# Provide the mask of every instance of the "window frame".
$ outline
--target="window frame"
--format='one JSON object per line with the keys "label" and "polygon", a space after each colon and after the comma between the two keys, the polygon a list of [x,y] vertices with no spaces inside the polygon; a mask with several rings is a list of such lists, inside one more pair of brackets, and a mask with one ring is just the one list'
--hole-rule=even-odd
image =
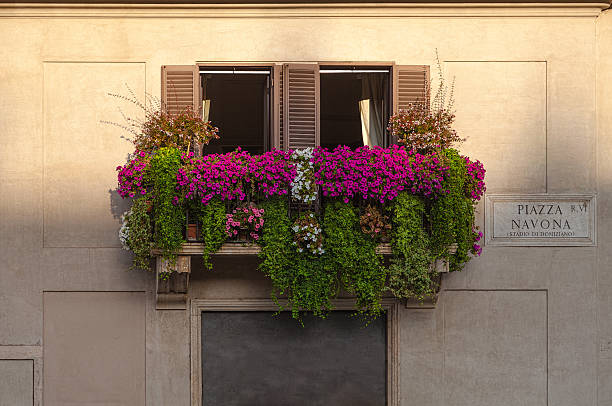
{"label": "window frame", "polygon": [[[369,61],[344,61],[340,62],[336,61],[319,61],[318,64],[320,69],[326,69],[330,67],[352,67],[356,69],[379,68],[388,68],[388,87],[387,92],[389,116],[383,117],[387,122],[394,113],[394,94],[396,85],[395,84],[395,62],[389,61],[367,62]],[[384,125],[385,131],[385,136],[384,147],[388,147],[394,143],[385,123]],[[320,144],[320,135],[319,137],[319,146]]]}
{"label": "window frame", "polygon": [[223,68],[229,68],[233,67],[246,68],[250,67],[255,68],[267,68],[270,72],[270,105],[268,117],[268,133],[267,137],[264,141],[264,152],[278,147],[276,146],[278,137],[279,125],[278,111],[279,107],[278,101],[279,95],[277,63],[269,62],[214,62],[198,61],[195,65],[198,72],[198,113],[202,118],[203,112],[203,85],[200,72],[202,68],[212,68],[216,67]]}
{"label": "window frame", "polygon": [[[202,313],[208,311],[239,311],[243,312],[250,311],[278,311],[278,306],[270,299],[191,299],[190,323],[191,377],[191,406],[202,406],[202,356],[201,352],[202,346],[201,338],[202,330]],[[400,320],[399,301],[393,298],[385,298],[381,300],[381,304],[387,315],[387,406],[400,406],[399,380],[400,364],[399,344],[400,340],[399,333]],[[334,309],[341,310],[354,310],[354,299],[343,299],[332,300]],[[287,301],[280,301],[284,307]]]}

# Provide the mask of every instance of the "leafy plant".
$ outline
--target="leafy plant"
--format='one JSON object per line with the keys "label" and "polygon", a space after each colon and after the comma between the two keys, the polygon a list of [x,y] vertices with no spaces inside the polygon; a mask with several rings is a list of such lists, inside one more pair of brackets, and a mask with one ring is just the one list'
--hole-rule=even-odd
{"label": "leafy plant", "polygon": [[148,212],[150,208],[150,203],[145,196],[135,200],[130,210],[124,214],[124,220],[120,232],[120,239],[124,245],[134,253],[132,269],[150,270],[150,266],[152,242],[152,233],[151,220]]}
{"label": "leafy plant", "polygon": [[373,317],[379,315],[382,310],[380,302],[384,288],[387,274],[386,268],[382,265],[382,256],[376,253],[376,242],[361,232],[360,227],[358,211],[352,204],[335,201],[327,204],[324,209],[324,215],[323,226],[326,250],[333,269],[340,272],[340,278],[345,288],[356,296],[356,304],[359,311]]}
{"label": "leafy plant", "polygon": [[108,121],[101,121],[104,123],[114,125],[131,133],[133,137],[131,141],[138,151],[152,152],[165,147],[176,148],[185,152],[194,151],[197,144],[206,145],[213,139],[218,139],[218,128],[212,126],[209,121],[203,121],[195,111],[189,107],[177,113],[168,113],[158,98],[147,94],[144,101],[137,97],[130,87],[126,85],[129,95],[110,93],[108,95],[127,102],[131,103],[141,109],[144,114],[144,119],[128,117],[121,111],[125,123],[119,123]]}
{"label": "leafy plant", "polygon": [[177,181],[176,174],[181,165],[181,152],[175,148],[165,147],[160,149],[152,156],[149,169],[152,182],[153,210],[154,225],[153,240],[156,247],[162,250],[162,256],[173,264],[176,260],[176,253],[181,247],[184,242],[183,229],[185,222],[185,211],[181,204],[181,199],[176,196]]}
{"label": "leafy plant", "polygon": [[190,209],[191,213],[195,214],[201,225],[201,237],[203,241],[203,263],[205,268],[211,270],[212,266],[209,255],[219,250],[227,238],[226,229],[226,218],[225,205],[218,199],[213,199],[204,206],[197,204],[191,204]]}
{"label": "leafy plant", "polygon": [[363,215],[360,218],[360,224],[362,232],[377,241],[383,238],[386,238],[391,229],[391,225],[387,216],[383,214],[375,207],[370,204],[368,204]]}
{"label": "leafy plant", "polygon": [[209,121],[204,121],[190,107],[176,114],[171,114],[162,110],[148,111],[140,133],[137,134],[133,142],[135,146],[138,150],[151,151],[166,147],[176,148],[186,152],[193,151],[196,144],[208,144],[211,140],[219,138],[218,133],[218,128],[212,126]]}
{"label": "leafy plant", "polygon": [[[455,149],[449,149],[444,151],[445,160],[449,167],[443,186],[449,192],[440,197],[433,203],[430,214],[430,219],[433,243],[436,254],[441,255],[449,259],[449,266],[452,271],[461,270],[464,264],[470,259],[469,254],[473,249],[476,235],[473,230],[474,210],[471,198],[466,196],[465,192],[466,170],[466,161]],[[454,243],[458,245],[456,254],[448,254],[447,246]]]}
{"label": "leafy plant", "polygon": [[421,153],[426,153],[436,150],[449,148],[460,143],[464,140],[458,136],[453,127],[455,118],[453,105],[454,101],[454,79],[449,89],[444,76],[438,54],[436,49],[437,75],[438,84],[436,93],[432,99],[429,95],[431,85],[427,83],[425,91],[426,98],[409,104],[406,109],[401,110],[390,118],[388,129],[397,140],[399,144]]}
{"label": "leafy plant", "polygon": [[426,215],[426,206],[421,198],[405,192],[398,195],[390,207],[393,223],[392,236],[391,240],[393,257],[389,270],[389,290],[398,298],[412,298],[422,301],[427,297],[434,297],[437,289],[435,272],[431,268],[431,264],[435,257],[430,248],[429,238],[424,228],[424,219]]}
{"label": "leafy plant", "polygon": [[271,279],[273,287],[272,298],[282,311],[284,308],[278,298],[285,296],[288,302],[287,306],[291,311],[293,318],[300,320],[300,311],[311,311],[315,316],[325,317],[326,312],[332,309],[331,300],[336,290],[336,275],[326,256],[319,256],[307,252],[297,253],[293,245],[293,236],[287,208],[288,202],[286,198],[274,198],[263,203],[265,224],[259,244],[261,248],[259,269]]}

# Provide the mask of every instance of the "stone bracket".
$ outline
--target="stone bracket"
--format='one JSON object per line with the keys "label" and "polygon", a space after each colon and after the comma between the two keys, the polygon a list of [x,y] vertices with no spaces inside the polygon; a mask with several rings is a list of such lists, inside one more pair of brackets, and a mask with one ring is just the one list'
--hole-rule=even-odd
{"label": "stone bracket", "polygon": [[[164,259],[160,256],[156,256],[156,310],[185,310],[187,307],[187,303],[189,284],[191,269],[191,257],[187,255],[178,255],[175,264],[171,264],[168,260]],[[165,277],[160,278],[161,274]]]}

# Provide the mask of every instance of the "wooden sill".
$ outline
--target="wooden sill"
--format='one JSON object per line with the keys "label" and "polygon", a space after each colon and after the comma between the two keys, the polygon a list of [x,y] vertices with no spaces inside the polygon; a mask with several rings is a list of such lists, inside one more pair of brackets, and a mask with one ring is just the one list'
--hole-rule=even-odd
{"label": "wooden sill", "polygon": [[[245,243],[229,242],[223,244],[219,250],[211,255],[257,255],[261,251],[260,246],[254,243]],[[188,242],[183,244],[182,249],[176,253],[179,255],[202,255],[204,243]],[[389,243],[379,244],[376,250],[378,254],[387,255],[391,255],[391,247]],[[155,249],[151,251],[153,255],[160,255],[162,250]]]}

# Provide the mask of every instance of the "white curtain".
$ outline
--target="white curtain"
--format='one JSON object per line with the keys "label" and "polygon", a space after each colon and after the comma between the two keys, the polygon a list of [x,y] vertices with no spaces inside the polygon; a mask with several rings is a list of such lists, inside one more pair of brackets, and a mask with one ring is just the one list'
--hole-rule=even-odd
{"label": "white curtain", "polygon": [[362,96],[359,105],[361,119],[363,144],[369,146],[383,146],[384,131],[383,114],[383,75],[370,73],[362,75]]}

